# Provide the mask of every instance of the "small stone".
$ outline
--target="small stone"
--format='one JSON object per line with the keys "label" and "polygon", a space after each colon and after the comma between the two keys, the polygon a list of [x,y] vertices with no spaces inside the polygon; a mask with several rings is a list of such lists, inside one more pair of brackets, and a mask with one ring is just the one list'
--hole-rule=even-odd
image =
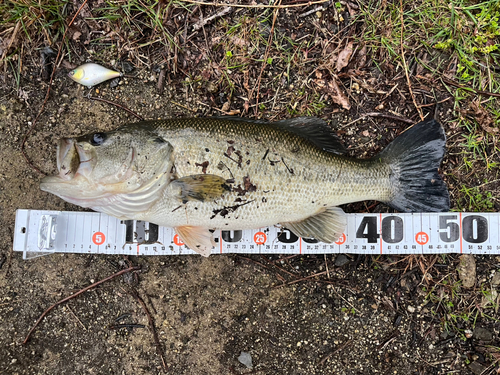
{"label": "small stone", "polygon": [[416,311],[416,308],[410,305],[408,305],[407,308],[408,312],[413,313]]}
{"label": "small stone", "polygon": [[209,82],[208,84],[207,82],[207,90],[212,93],[214,93],[218,91],[218,87],[213,82]]}
{"label": "small stone", "polygon": [[500,285],[500,272],[495,272],[492,278],[491,283],[492,287],[496,288],[497,287]]}
{"label": "small stone", "polygon": [[251,357],[250,353],[246,352],[241,352],[240,356],[238,357],[238,361],[243,364],[246,368],[251,369],[253,369],[252,357]]}
{"label": "small stone", "polygon": [[476,280],[476,265],[474,256],[470,254],[465,254],[460,257],[460,263],[457,268],[458,274],[459,272],[459,277],[462,282],[463,288],[470,288],[474,287]]}
{"label": "small stone", "polygon": [[347,256],[343,254],[339,254],[336,259],[335,262],[335,266],[340,267],[341,267],[350,262],[350,260]]}
{"label": "small stone", "polygon": [[487,329],[481,327],[477,327],[474,329],[473,336],[474,338],[481,341],[486,342],[491,342],[493,339],[493,335],[491,331]]}
{"label": "small stone", "polygon": [[487,369],[486,366],[483,365],[477,362],[472,362],[468,367],[471,372],[477,375],[483,374]]}
{"label": "small stone", "polygon": [[464,335],[465,335],[467,339],[469,339],[473,337],[473,332],[471,330],[467,329],[464,331]]}
{"label": "small stone", "polygon": [[110,88],[115,88],[119,85],[120,81],[120,77],[118,77],[116,78],[112,80],[111,80],[110,84]]}

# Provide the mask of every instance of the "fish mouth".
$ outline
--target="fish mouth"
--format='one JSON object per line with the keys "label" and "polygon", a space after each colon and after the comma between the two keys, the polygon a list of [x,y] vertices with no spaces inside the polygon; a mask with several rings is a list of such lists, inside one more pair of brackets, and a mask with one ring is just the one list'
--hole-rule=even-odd
{"label": "fish mouth", "polygon": [[76,174],[81,163],[80,160],[80,155],[77,149],[76,145],[75,140],[68,138],[63,138],[59,140],[57,147],[57,168],[59,175],[57,176],[64,180],[71,180]]}
{"label": "fish mouth", "polygon": [[88,173],[91,168],[89,161],[91,160],[85,155],[85,151],[80,148],[75,140],[70,138],[63,138],[58,141],[56,154],[57,170],[58,174],[53,176],[48,176],[42,179],[42,190],[50,184],[58,184],[72,181],[76,176]]}
{"label": "fish mouth", "polygon": [[71,138],[62,138],[58,141],[56,154],[57,174],[51,176],[47,176],[42,179],[40,185],[41,190],[54,194],[71,203],[78,204],[84,207],[89,207],[86,203],[86,194],[92,191],[88,187],[89,183],[88,176],[92,171],[93,166],[92,159],[76,140]]}

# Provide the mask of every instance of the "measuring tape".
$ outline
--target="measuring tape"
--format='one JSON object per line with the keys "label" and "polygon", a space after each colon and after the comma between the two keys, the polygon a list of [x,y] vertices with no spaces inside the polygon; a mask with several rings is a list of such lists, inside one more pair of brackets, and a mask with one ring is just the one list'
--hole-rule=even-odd
{"label": "measuring tape", "polygon": [[[289,230],[278,227],[271,227],[239,231],[214,231],[216,246],[211,254],[239,253],[254,254],[322,254],[345,253],[372,254],[425,254],[450,253],[500,254],[500,213],[465,213],[452,212],[444,213],[353,214],[347,214],[347,228],[337,242],[329,244],[310,239],[299,238]],[[31,210],[18,209],[16,215],[13,251],[22,251],[24,259],[55,253],[119,254],[132,255],[166,255],[197,254],[185,246],[172,228],[160,227],[152,223],[129,220],[120,220],[102,213]]]}

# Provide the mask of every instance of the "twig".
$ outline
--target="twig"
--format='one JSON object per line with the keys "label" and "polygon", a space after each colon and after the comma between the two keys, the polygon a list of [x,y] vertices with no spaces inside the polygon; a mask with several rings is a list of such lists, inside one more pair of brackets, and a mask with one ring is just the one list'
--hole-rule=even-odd
{"label": "twig", "polygon": [[262,260],[263,259],[274,267],[283,272],[287,274],[295,279],[299,278],[298,277],[297,275],[292,273],[277,265],[276,263],[269,260],[263,255],[261,255]]}
{"label": "twig", "polygon": [[496,179],[496,180],[486,182],[480,185],[476,186],[476,188],[479,188],[492,183],[496,183],[500,181],[500,179]]}
{"label": "twig", "polygon": [[449,98],[443,99],[443,100],[432,103],[426,104],[421,104],[420,106],[421,108],[425,107],[429,107],[434,106],[438,104],[440,104],[449,100],[453,98],[451,97],[447,97]]}
{"label": "twig", "polygon": [[126,324],[120,324],[112,325],[107,328],[112,329],[130,328],[145,328],[145,325],[139,324],[130,324],[124,323]]}
{"label": "twig", "polygon": [[196,112],[196,111],[190,108],[179,103],[175,102],[171,100],[170,102],[173,104],[185,109],[194,113]]}
{"label": "twig", "polygon": [[21,20],[19,20],[16,24],[14,28],[11,28],[5,31],[6,32],[13,31],[11,35],[10,41],[4,51],[0,59],[0,65],[6,61],[5,57],[6,57],[12,45],[16,39],[16,36],[21,25]]}
{"label": "twig", "polygon": [[302,18],[314,13],[325,9],[325,7],[321,5],[299,15],[298,18]]}
{"label": "twig", "polygon": [[378,117],[390,119],[396,121],[400,121],[409,124],[413,124],[416,122],[412,120],[407,118],[393,115],[380,113],[376,112],[372,112],[363,114],[361,118],[366,117]]}
{"label": "twig", "polygon": [[61,54],[61,51],[64,44],[67,32],[84,6],[85,6],[88,0],[84,0],[83,2],[66,28],[62,38],[60,47],[59,47],[50,79],[48,86],[46,95],[44,101],[40,110],[24,137],[21,144],[21,152],[27,163],[39,173],[45,175],[41,170],[34,165],[28,158],[25,152],[25,144],[28,138],[33,131],[38,120],[44,110],[49,97],[51,87],[55,73],[57,69],[57,62]]}
{"label": "twig", "polygon": [[423,113],[421,108],[417,105],[415,97],[413,92],[411,83],[408,72],[408,68],[406,62],[404,52],[403,36],[404,30],[403,7],[403,0],[400,0],[400,13],[401,31],[400,40],[401,50],[401,54],[403,65],[403,69],[404,69],[410,94],[412,98],[414,105],[417,110],[422,121],[424,121],[424,118]]}
{"label": "twig", "polygon": [[125,313],[121,315],[115,319],[115,322],[119,322],[119,321],[129,317],[132,315],[129,313]]}
{"label": "twig", "polygon": [[324,254],[325,266],[326,267],[327,275],[328,279],[330,279],[330,275],[328,265],[326,254]]}
{"label": "twig", "polygon": [[310,279],[314,277],[320,276],[328,273],[326,272],[328,271],[324,271],[305,277],[301,278],[288,282],[284,284],[280,284],[280,285],[274,287],[275,289],[278,288],[285,286],[287,286],[293,284]]}
{"label": "twig", "polygon": [[396,329],[396,330],[392,332],[389,338],[379,345],[378,346],[377,348],[378,350],[383,349],[399,336],[400,334],[399,330]]}
{"label": "twig", "polygon": [[[268,39],[268,42],[264,56],[261,69],[258,78],[256,87],[257,91],[256,100],[255,114],[257,115],[259,100],[259,95],[261,84],[261,78],[266,66],[270,48],[272,44],[273,38],[274,29],[276,21],[278,14],[278,8],[273,11],[273,18],[272,25]],[[254,91],[252,90],[249,100],[249,102],[252,98]],[[281,0],[278,0],[278,6],[282,5],[281,4]]]}
{"label": "twig", "polygon": [[144,119],[143,117],[137,114],[131,110],[124,106],[114,102],[101,98],[92,96],[88,96],[88,99],[92,100],[101,101],[111,105],[113,105],[124,110],[130,114],[134,116],[140,120],[143,121]]}
{"label": "twig", "polygon": [[247,257],[239,255],[238,256],[237,254],[238,258],[247,260],[248,261],[252,262],[266,269],[270,270],[270,268],[263,264],[264,263],[259,262]]}
{"label": "twig", "polygon": [[193,30],[197,31],[210,22],[214,19],[221,17],[228,13],[232,11],[232,10],[231,6],[226,6],[225,8],[213,15],[207,18],[203,18],[193,25]]}
{"label": "twig", "polygon": [[86,326],[84,325],[78,317],[73,311],[70,307],[69,304],[67,307],[70,312],[73,316],[80,324],[84,329],[85,330],[87,330]]}
{"label": "twig", "polygon": [[495,93],[487,91],[484,91],[472,88],[467,86],[461,85],[458,83],[443,76],[441,78],[445,83],[449,84],[458,88],[469,90],[470,90],[478,94],[496,97],[500,97],[500,93]]}
{"label": "twig", "polygon": [[137,267],[130,267],[126,269],[120,271],[97,282],[92,284],[69,296],[57,302],[44,311],[35,324],[31,329],[23,342],[23,345],[27,343],[31,335],[39,324],[43,319],[52,309],[61,304],[103,283],[123,274],[133,271],[139,270],[141,268],[136,266]]}
{"label": "twig", "polygon": [[327,355],[321,360],[319,364],[322,365],[332,356],[342,350],[346,348],[352,341],[353,340],[349,340],[347,341],[339,347]]}
{"label": "twig", "polygon": [[184,2],[194,4],[200,5],[215,6],[222,6],[242,8],[265,8],[282,9],[314,5],[315,4],[322,4],[331,0],[325,0],[311,1],[294,4],[287,4],[283,5],[279,4],[278,5],[260,4],[251,5],[249,4],[240,4],[236,3],[234,4],[211,2],[206,2],[194,0],[183,0]]}
{"label": "twig", "polygon": [[168,373],[168,368],[166,363],[158,336],[156,330],[155,326],[154,321],[143,299],[141,298],[136,290],[132,288],[130,291],[130,293],[140,304],[144,311],[147,316],[149,324],[149,328],[153,336],[155,344],[157,354],[161,359],[164,371]]}
{"label": "twig", "polygon": [[157,86],[157,90],[158,94],[162,94],[164,90],[164,84],[166,73],[166,68],[164,67],[162,68],[161,69],[158,77]]}

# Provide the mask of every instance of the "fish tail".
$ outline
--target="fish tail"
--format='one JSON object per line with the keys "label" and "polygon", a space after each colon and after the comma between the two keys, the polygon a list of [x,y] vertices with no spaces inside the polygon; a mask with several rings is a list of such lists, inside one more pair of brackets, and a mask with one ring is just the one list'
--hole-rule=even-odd
{"label": "fish tail", "polygon": [[448,189],[438,172],[439,167],[445,152],[446,135],[442,127],[436,120],[426,120],[415,125],[403,133],[384,149],[377,157],[391,166],[392,199],[385,203],[401,212],[441,212],[448,211],[450,203]]}

